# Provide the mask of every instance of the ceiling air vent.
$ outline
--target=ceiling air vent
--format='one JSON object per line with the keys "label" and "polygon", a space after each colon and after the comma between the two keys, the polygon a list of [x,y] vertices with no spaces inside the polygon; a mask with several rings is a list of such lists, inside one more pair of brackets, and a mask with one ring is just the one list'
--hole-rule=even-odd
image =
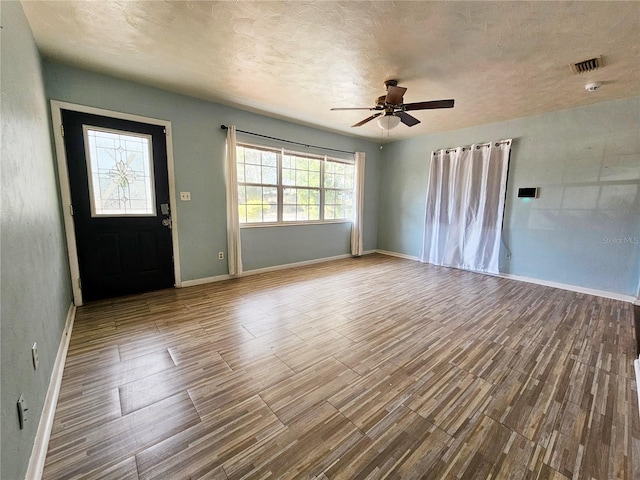
{"label": "ceiling air vent", "polygon": [[603,67],[603,61],[602,56],[598,56],[590,59],[575,63],[569,65],[571,72],[575,75],[587,72],[590,72]]}

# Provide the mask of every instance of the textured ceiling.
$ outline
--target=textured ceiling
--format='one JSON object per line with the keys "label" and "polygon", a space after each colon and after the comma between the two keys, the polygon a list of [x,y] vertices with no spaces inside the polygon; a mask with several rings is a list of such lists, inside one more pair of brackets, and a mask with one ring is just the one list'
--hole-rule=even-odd
{"label": "textured ceiling", "polygon": [[[640,94],[640,2],[331,2],[321,1],[221,2],[103,1],[23,1],[23,6],[42,54],[47,58],[174,91],[326,129],[381,140],[381,131],[374,121],[358,129],[349,126],[370,115],[367,111],[330,112],[330,107],[373,107],[376,97],[386,93],[382,81],[392,78],[408,89],[404,103],[451,98],[457,100],[454,109],[411,112],[423,123],[410,128],[402,125],[389,133],[391,140],[461,128]],[[605,67],[592,73],[572,76],[567,64],[603,54]],[[597,92],[587,93],[583,85],[596,80],[604,84]]]}

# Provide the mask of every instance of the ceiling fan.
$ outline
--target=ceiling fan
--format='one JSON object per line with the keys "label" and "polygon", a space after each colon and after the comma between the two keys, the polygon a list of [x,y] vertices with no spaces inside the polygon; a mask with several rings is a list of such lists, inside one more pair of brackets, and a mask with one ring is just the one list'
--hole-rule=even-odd
{"label": "ceiling fan", "polygon": [[[336,108],[331,108],[331,111],[346,110],[369,110],[378,112],[363,120],[351,126],[354,127],[359,127],[378,117],[384,116],[378,119],[378,124],[385,129],[395,128],[401,122],[410,127],[420,123],[418,119],[407,113],[406,111],[448,108],[454,107],[454,99],[430,101],[403,104],[403,96],[407,88],[397,86],[398,80],[388,80],[384,82],[387,89],[386,95],[378,97],[374,107]],[[381,122],[382,119],[388,120],[385,123]]]}

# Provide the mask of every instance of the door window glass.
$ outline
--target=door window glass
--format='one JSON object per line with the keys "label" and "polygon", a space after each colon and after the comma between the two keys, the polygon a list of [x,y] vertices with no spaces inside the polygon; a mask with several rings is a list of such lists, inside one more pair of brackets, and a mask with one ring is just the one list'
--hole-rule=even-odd
{"label": "door window glass", "polygon": [[91,211],[92,217],[111,216],[156,216],[153,175],[152,136],[142,134],[83,125],[88,174]]}

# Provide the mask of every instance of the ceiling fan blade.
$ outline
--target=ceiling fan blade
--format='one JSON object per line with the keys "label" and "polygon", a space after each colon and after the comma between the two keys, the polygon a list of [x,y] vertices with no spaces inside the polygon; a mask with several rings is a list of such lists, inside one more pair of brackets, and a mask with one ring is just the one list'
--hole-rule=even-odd
{"label": "ceiling fan blade", "polygon": [[367,123],[377,117],[384,114],[384,112],[380,112],[373,115],[351,126],[354,127],[358,127],[363,125]]}
{"label": "ceiling fan blade", "polygon": [[407,88],[390,85],[387,88],[387,93],[385,103],[392,105],[400,105],[402,102],[403,96],[407,89]]}
{"label": "ceiling fan blade", "polygon": [[402,111],[398,111],[393,114],[398,117],[399,117],[402,122],[403,123],[408,126],[411,127],[419,123],[421,123],[419,120],[412,116]]}
{"label": "ceiling fan blade", "polygon": [[449,108],[454,108],[454,99],[448,99],[446,100],[428,101],[424,102],[420,102],[405,104],[402,106],[403,110],[409,111],[414,110],[434,109]]}
{"label": "ceiling fan blade", "polygon": [[348,107],[344,108],[332,108],[329,110],[333,111],[352,110],[375,110],[378,108],[364,107]]}

